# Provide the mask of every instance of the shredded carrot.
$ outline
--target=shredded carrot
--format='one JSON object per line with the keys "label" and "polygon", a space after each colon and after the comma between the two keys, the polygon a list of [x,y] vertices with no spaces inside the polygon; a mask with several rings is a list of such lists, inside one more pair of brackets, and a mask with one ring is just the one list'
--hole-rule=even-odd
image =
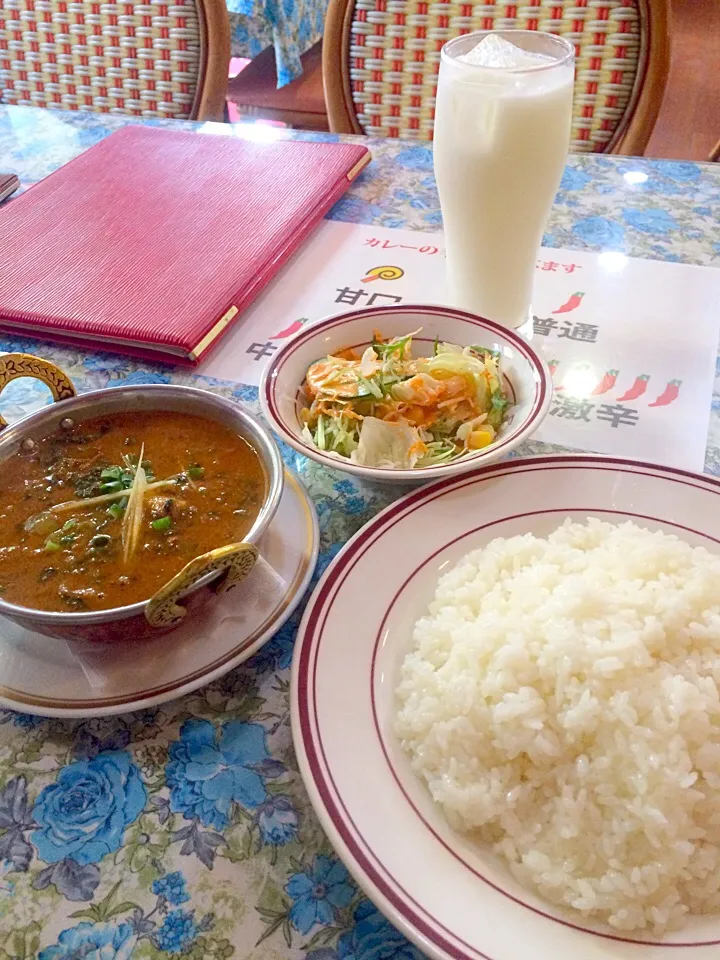
{"label": "shredded carrot", "polygon": [[428,449],[426,445],[422,440],[418,439],[411,446],[408,451],[409,455],[417,454],[418,456],[422,456],[427,453]]}
{"label": "shredded carrot", "polygon": [[404,414],[406,420],[413,425],[418,426],[422,426],[428,422],[428,416],[432,415],[422,407],[418,405],[408,407]]}
{"label": "shredded carrot", "polygon": [[379,402],[374,404],[373,410],[375,416],[379,419],[386,419],[389,414],[392,413],[397,412],[397,408],[389,405],[386,403],[381,403]]}
{"label": "shredded carrot", "polygon": [[345,416],[349,419],[362,420],[365,418],[353,410],[350,404],[346,404],[341,414]]}
{"label": "shredded carrot", "polygon": [[352,347],[348,347],[335,352],[332,356],[346,360],[355,361],[359,361],[361,358]]}

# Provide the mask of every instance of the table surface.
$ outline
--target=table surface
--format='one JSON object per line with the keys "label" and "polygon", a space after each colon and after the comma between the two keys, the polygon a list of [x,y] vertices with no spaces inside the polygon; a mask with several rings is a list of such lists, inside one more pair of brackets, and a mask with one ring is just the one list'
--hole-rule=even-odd
{"label": "table surface", "polygon": [[322,37],[328,0],[226,0],[230,19],[232,56],[253,58],[271,44],[274,48],[279,89],[303,74],[300,56]]}
{"label": "table surface", "polygon": [[[299,610],[258,655],[220,680],[184,698],[141,713],[90,721],[47,720],[0,710],[0,926],[0,959],[38,956],[43,960],[84,956],[115,960],[177,956],[200,958],[309,958],[313,960],[416,960],[420,955],[361,895],[320,829],[302,784],[292,750],[288,701],[289,669]],[[617,250],[639,257],[704,265],[720,264],[720,166],[596,156],[571,158],[549,222],[545,245],[598,251]],[[428,146],[369,140],[374,160],[329,214],[334,219],[393,227],[437,230],[441,223]],[[129,120],[0,106],[0,172],[13,171],[29,186]],[[321,525],[321,552],[316,579],[347,539],[399,491],[364,485],[285,451],[313,498]],[[62,365],[82,392],[109,384],[166,382],[191,383],[240,400],[257,413],[257,389],[115,356],[83,353],[25,340],[0,340],[0,350],[31,349]],[[46,402],[42,386],[19,380],[0,399],[0,411],[10,420]],[[720,396],[716,388],[705,469],[720,474],[720,436],[717,425]],[[265,758],[265,748],[276,764],[259,778],[251,768]],[[221,125],[182,124],[204,132],[220,132]],[[549,447],[530,441],[520,452],[537,453]],[[253,136],[252,127],[238,125],[231,135]],[[338,139],[328,135],[288,134],[307,139]]]}

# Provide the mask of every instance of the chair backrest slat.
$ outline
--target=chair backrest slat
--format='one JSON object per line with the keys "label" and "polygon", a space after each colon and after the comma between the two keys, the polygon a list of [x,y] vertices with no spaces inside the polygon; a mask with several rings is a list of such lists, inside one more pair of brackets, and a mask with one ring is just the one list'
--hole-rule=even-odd
{"label": "chair backrest slat", "polygon": [[577,57],[571,149],[583,152],[604,152],[619,149],[623,143],[634,152],[643,151],[661,103],[669,65],[667,18],[667,0],[525,0],[524,4],[507,2],[463,3],[456,0],[330,0],[324,42],[323,71],[331,129],[341,132],[362,132],[372,135],[432,140],[437,77],[441,46],[449,39],[475,30],[512,28],[538,30],[561,34],[575,44]]}
{"label": "chair backrest slat", "polygon": [[[179,119],[216,116],[220,99],[217,90],[229,61],[229,32],[224,0],[165,0],[84,2],[80,0],[0,0],[0,91],[4,103]],[[223,73],[217,66],[225,58]]]}

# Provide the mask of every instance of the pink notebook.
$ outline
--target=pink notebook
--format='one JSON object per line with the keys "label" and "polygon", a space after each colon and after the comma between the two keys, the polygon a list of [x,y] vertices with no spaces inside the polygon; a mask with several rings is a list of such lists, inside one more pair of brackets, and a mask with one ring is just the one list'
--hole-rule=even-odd
{"label": "pink notebook", "polygon": [[197,134],[140,126],[129,126],[108,137],[0,209],[0,330],[185,363],[196,363],[207,354],[293,252],[371,158],[365,146],[303,141],[251,142],[229,136]]}

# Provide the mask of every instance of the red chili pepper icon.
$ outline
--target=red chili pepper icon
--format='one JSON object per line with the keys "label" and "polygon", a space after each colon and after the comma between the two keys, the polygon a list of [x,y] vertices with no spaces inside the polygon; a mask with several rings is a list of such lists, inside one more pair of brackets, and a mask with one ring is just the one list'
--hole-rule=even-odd
{"label": "red chili pepper icon", "polygon": [[635,380],[633,384],[628,391],[617,399],[617,402],[622,402],[635,400],[642,396],[647,391],[648,382],[650,378],[649,375],[639,375]]}
{"label": "red chili pepper icon", "polygon": [[554,314],[561,314],[569,312],[577,308],[580,304],[584,295],[584,292],[574,292],[562,306],[551,312]]}
{"label": "red chili pepper icon", "polygon": [[559,365],[559,361],[555,359],[548,361],[548,366],[552,378]]}
{"label": "red chili pepper icon", "polygon": [[281,339],[289,337],[301,329],[303,325],[303,320],[296,320],[289,326],[277,334],[271,337],[270,339]]}
{"label": "red chili pepper icon", "polygon": [[612,389],[615,385],[619,371],[615,369],[608,369],[600,381],[596,386],[591,393],[592,396],[597,396],[606,393]]}
{"label": "red chili pepper icon", "polygon": [[669,381],[664,391],[658,396],[656,400],[648,405],[650,407],[659,407],[668,405],[678,397],[680,388],[682,381],[680,380],[674,379]]}

